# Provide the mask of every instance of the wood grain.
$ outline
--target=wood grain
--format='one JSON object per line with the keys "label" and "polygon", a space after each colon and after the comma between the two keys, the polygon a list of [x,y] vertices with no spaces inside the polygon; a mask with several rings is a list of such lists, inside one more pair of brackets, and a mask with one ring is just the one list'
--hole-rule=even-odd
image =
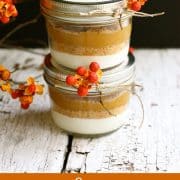
{"label": "wood grain", "polygon": [[[63,172],[114,172],[180,172],[180,88],[180,49],[148,50],[140,49],[135,52],[137,64],[136,77],[136,82],[144,86],[143,90],[137,90],[143,102],[145,111],[145,119],[142,127],[139,128],[142,116],[142,111],[136,96],[132,98],[129,108],[129,115],[127,118],[127,124],[122,127],[117,131],[109,135],[95,138],[86,138],[70,137],[57,128],[52,121],[50,114],[50,106],[47,92],[42,97],[37,97],[32,107],[27,111],[20,110],[16,101],[12,100],[4,94],[0,93],[0,172]],[[19,71],[14,74],[15,78],[20,81],[33,73],[34,76],[40,76],[42,72],[39,67],[43,60],[42,56],[16,50],[11,50],[0,49],[0,63],[12,68],[14,64],[19,63],[21,67],[32,65],[34,66],[28,69]],[[36,50],[44,53],[48,50]],[[38,80],[43,82],[42,76]]]}
{"label": "wood grain", "polygon": [[143,101],[145,112],[145,120],[141,129],[138,129],[138,125],[140,121],[141,111],[140,107],[134,97],[129,108],[130,112],[129,120],[126,125],[116,132],[108,136],[94,139],[83,139],[75,138],[73,141],[72,148],[67,166],[67,171],[70,172],[136,172],[180,172],[180,140],[179,135],[180,119],[180,72],[180,50],[137,50],[135,54],[137,61],[137,73],[136,82],[144,86],[144,90],[139,92],[140,95]]}
{"label": "wood grain", "polygon": [[[0,171],[3,172],[61,172],[65,156],[67,144],[68,144],[68,137],[57,128],[52,121],[50,114],[50,107],[49,98],[46,89],[46,93],[41,97],[37,97],[31,108],[27,111],[21,110],[17,101],[10,99],[7,95],[0,93],[0,105],[1,109],[0,116]],[[0,62],[10,68],[12,68],[14,64],[19,63],[21,67],[26,66],[34,66],[26,70],[17,71],[13,76],[15,80],[21,81],[26,79],[30,75],[37,76],[43,72],[38,69],[43,59],[41,56],[34,55],[20,51],[12,50],[11,51],[5,50],[0,50]],[[42,82],[42,77],[38,80]]]}

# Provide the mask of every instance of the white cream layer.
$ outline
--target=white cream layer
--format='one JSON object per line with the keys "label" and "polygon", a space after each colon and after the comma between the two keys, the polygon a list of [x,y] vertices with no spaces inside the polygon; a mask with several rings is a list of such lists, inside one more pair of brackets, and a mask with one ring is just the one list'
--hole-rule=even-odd
{"label": "white cream layer", "polygon": [[78,118],[74,118],[66,116],[55,111],[51,111],[54,122],[61,128],[66,131],[79,134],[90,135],[95,135],[102,134],[114,131],[115,130],[126,123],[127,123],[128,119],[127,115],[127,111],[124,112],[119,115],[110,117],[109,118],[99,119],[88,119],[82,118],[84,119]]}
{"label": "white cream layer", "polygon": [[67,53],[61,52],[51,49],[51,54],[53,58],[56,63],[64,66],[70,68],[75,69],[79,66],[83,66],[88,67],[89,65],[92,61],[96,61],[100,65],[101,69],[104,69],[112,67],[122,63],[128,60],[128,58],[129,44],[127,44],[117,53],[116,54],[101,56],[85,56],[75,55]]}

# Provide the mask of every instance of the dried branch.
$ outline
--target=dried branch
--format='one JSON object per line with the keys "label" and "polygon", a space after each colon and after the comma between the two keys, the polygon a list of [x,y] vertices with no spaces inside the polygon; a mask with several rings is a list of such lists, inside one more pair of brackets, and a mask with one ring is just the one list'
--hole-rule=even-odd
{"label": "dried branch", "polygon": [[4,36],[0,41],[0,45],[1,45],[12,35],[19,30],[31,24],[33,24],[37,23],[39,19],[41,16],[41,14],[38,14],[36,17],[30,20],[20,24],[17,26],[11,31]]}

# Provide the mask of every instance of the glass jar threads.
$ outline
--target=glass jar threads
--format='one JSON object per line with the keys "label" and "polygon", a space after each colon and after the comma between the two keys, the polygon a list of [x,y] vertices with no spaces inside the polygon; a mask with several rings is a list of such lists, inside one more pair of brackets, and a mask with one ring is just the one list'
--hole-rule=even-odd
{"label": "glass jar threads", "polygon": [[71,0],[73,1],[66,0],[62,1],[52,0],[41,0],[41,6],[42,12],[46,18],[50,49],[54,62],[63,66],[74,69],[79,66],[88,66],[92,61],[96,61],[100,65],[102,69],[110,68],[120,64],[127,63],[128,59],[127,56],[129,48],[130,37],[131,33],[131,17],[122,12],[126,4],[124,0],[110,0],[112,1],[105,0],[93,1]]}

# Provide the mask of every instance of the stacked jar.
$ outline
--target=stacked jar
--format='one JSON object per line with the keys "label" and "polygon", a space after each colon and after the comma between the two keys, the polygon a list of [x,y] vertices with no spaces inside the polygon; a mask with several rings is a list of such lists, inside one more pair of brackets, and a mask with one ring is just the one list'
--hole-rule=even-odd
{"label": "stacked jar", "polygon": [[[130,38],[132,25],[130,16],[126,13],[127,4],[126,0],[70,0],[41,0],[41,9],[46,19],[49,41],[51,55],[47,57],[44,64],[45,70],[44,77],[48,84],[49,88],[49,92],[52,104],[52,116],[56,124],[63,129],[74,134],[93,135],[97,135],[111,132],[119,128],[123,123],[127,121],[126,110],[130,97],[132,85],[134,81],[134,77],[135,63],[132,55],[128,56]],[[82,66],[87,68],[92,62],[96,62],[100,66],[103,73],[102,78],[97,87],[93,85],[86,97],[78,97],[76,88],[66,85],[66,79],[67,75],[75,73],[77,67]]]}

